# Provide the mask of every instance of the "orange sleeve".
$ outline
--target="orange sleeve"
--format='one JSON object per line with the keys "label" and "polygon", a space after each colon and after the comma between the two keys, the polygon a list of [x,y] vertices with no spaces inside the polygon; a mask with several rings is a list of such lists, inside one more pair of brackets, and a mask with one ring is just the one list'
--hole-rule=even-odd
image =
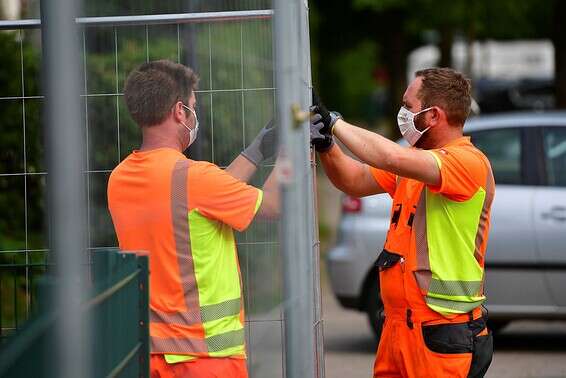
{"label": "orange sleeve", "polygon": [[484,163],[480,157],[470,149],[456,146],[429,151],[435,158],[440,169],[441,182],[439,186],[428,186],[432,192],[439,193],[454,201],[465,201],[469,199],[477,192],[480,187],[485,186],[486,174],[486,168]]}
{"label": "orange sleeve", "polygon": [[202,215],[222,222],[239,231],[245,230],[253,219],[259,207],[262,196],[261,190],[236,179],[214,164],[199,162],[195,162],[194,166],[189,169],[188,180],[188,196],[190,209],[197,209]]}
{"label": "orange sleeve", "polygon": [[389,172],[372,167],[369,166],[370,172],[377,183],[380,187],[384,190],[393,198],[396,190],[397,184],[397,175]]}

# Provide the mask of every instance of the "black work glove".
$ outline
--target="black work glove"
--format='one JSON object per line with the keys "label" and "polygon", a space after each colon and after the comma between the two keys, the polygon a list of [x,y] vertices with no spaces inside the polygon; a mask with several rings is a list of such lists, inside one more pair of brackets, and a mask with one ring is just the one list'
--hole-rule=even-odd
{"label": "black work glove", "polygon": [[274,156],[277,152],[278,134],[273,118],[263,127],[252,142],[241,154],[245,157],[257,167],[264,161]]}
{"label": "black work glove", "polygon": [[317,95],[313,88],[312,97],[313,106],[310,108],[311,114],[310,135],[311,143],[315,148],[317,152],[325,152],[329,150],[334,143],[332,135],[332,129],[337,120],[342,118],[340,114],[336,112],[329,112]]}
{"label": "black work glove", "polygon": [[322,120],[323,119],[322,115],[318,111],[318,107],[313,105],[310,109],[312,113],[310,123],[310,141],[311,145],[315,148],[317,152],[325,152],[329,150],[334,143],[333,138],[328,129]]}
{"label": "black work glove", "polygon": [[329,112],[330,120],[330,127],[326,126],[323,120],[323,116],[319,112],[319,108],[313,105],[310,109],[311,113],[310,134],[310,139],[311,143],[315,148],[317,152],[325,152],[329,150],[334,143],[333,139],[332,130],[333,126],[338,119],[342,119],[342,116],[337,112]]}
{"label": "black work glove", "polygon": [[321,117],[320,122],[324,123],[325,129],[321,131],[324,133],[328,133],[332,134],[332,128],[338,119],[342,119],[342,116],[337,112],[330,112],[325,106],[317,95],[314,89],[312,91],[312,105],[311,109],[310,109],[312,113],[320,114]]}

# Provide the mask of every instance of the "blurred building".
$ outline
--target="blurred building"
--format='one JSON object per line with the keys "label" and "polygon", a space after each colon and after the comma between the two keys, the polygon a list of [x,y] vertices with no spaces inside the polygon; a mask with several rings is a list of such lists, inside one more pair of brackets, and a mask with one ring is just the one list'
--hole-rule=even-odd
{"label": "blurred building", "polygon": [[22,11],[23,5],[24,0],[0,0],[0,18],[3,19],[13,20],[20,19]]}
{"label": "blurred building", "polygon": [[[538,110],[553,109],[555,104],[554,91],[554,46],[550,40],[533,40],[499,41],[489,40],[482,42],[475,42],[471,45],[463,41],[455,42],[452,48],[452,60],[454,68],[467,73],[474,81],[474,95],[483,113],[525,109]],[[440,49],[435,45],[426,45],[413,50],[408,57],[408,64],[407,75],[409,80],[414,76],[414,72],[421,69],[437,65],[440,60]]]}

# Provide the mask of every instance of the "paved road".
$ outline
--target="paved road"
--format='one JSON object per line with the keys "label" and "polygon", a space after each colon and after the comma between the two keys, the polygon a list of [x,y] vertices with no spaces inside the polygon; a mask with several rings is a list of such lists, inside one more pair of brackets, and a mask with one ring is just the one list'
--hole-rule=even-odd
{"label": "paved road", "polygon": [[[551,378],[566,377],[566,322],[522,322],[514,322],[506,328],[495,339],[496,350],[493,362],[486,377],[493,378]],[[373,338],[365,315],[355,312],[342,309],[332,295],[328,286],[323,283],[323,295],[325,350],[326,356],[325,360],[326,378],[369,378],[371,374],[376,347],[376,343]]]}

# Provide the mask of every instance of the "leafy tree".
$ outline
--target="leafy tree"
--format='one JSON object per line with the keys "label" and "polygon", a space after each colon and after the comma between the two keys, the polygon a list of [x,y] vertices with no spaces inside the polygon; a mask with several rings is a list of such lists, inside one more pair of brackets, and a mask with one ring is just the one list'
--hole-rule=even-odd
{"label": "leafy tree", "polygon": [[[321,55],[315,61],[316,83],[320,88],[322,96],[346,111],[346,116],[363,119],[368,113],[359,109],[361,104],[368,104],[359,98],[380,88],[387,89],[389,101],[387,105],[388,119],[393,120],[406,85],[406,58],[411,50],[423,44],[425,33],[431,31],[438,37],[436,42],[441,52],[439,66],[451,66],[451,50],[454,39],[458,36],[469,42],[491,38],[496,39],[515,39],[554,38],[556,50],[556,63],[557,103],[561,105],[562,97],[566,98],[566,78],[566,69],[565,42],[561,42],[565,37],[560,28],[561,17],[564,13],[564,2],[557,0],[497,0],[355,0],[350,3],[328,0],[313,0],[314,21],[312,25],[315,57],[319,50]],[[370,57],[359,49],[360,45],[366,46],[364,52],[371,48],[374,69],[362,69],[360,63],[347,67],[341,55],[350,56],[349,61],[364,60],[364,64]],[[341,82],[364,82],[357,91],[345,90]],[[375,71],[383,71],[385,80],[379,82],[375,80]]]}

